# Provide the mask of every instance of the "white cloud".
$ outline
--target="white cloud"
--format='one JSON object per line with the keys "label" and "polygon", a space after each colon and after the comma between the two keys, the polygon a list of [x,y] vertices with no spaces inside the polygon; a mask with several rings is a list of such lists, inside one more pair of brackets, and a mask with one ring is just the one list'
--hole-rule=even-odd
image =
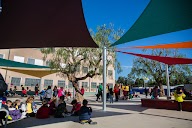
{"label": "white cloud", "polygon": [[131,66],[122,66],[122,68],[127,69],[129,69],[133,67]]}

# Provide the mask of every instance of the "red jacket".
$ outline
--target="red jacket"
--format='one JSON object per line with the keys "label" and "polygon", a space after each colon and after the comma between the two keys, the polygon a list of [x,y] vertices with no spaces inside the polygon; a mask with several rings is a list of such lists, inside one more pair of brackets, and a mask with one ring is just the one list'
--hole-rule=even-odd
{"label": "red jacket", "polygon": [[50,110],[48,106],[43,106],[45,105],[41,106],[37,112],[36,117],[37,118],[42,119],[49,118],[49,116]]}
{"label": "red jacket", "polygon": [[81,106],[81,105],[82,104],[78,103],[74,106],[73,107],[72,112],[76,112],[80,110]]}

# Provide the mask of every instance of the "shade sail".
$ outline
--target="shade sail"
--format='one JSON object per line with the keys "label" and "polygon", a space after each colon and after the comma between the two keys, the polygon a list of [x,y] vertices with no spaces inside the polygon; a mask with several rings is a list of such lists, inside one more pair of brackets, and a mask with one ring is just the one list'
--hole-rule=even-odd
{"label": "shade sail", "polygon": [[177,58],[169,57],[155,56],[151,55],[139,54],[128,52],[116,51],[118,52],[126,54],[128,54],[136,56],[145,58],[158,61],[169,65],[184,64],[192,64],[192,59],[186,58]]}
{"label": "shade sail", "polygon": [[91,37],[86,25],[84,16],[82,6],[81,0],[2,0],[2,11],[0,14],[0,49],[15,48],[30,48],[51,47],[98,47]]}
{"label": "shade sail", "polygon": [[132,41],[149,37],[167,33],[183,30],[192,28],[192,0],[151,0],[145,10],[133,25],[118,41],[111,45],[113,46],[121,44]]}
{"label": "shade sail", "polygon": [[13,61],[0,58],[0,66],[3,67],[10,67],[25,68],[29,68],[44,69],[49,69],[49,67],[45,66],[41,66],[29,64],[17,62]]}
{"label": "shade sail", "polygon": [[190,42],[184,42],[169,44],[165,44],[150,46],[136,46],[132,48],[135,48],[150,49],[175,49],[188,48],[192,48],[192,41],[188,41]]}
{"label": "shade sail", "polygon": [[37,69],[31,68],[33,69],[26,68],[28,69],[24,68],[16,68],[4,67],[0,67],[2,69],[3,69],[15,72],[24,74],[29,75],[36,77],[41,78],[48,75],[56,73],[57,72],[49,69]]}

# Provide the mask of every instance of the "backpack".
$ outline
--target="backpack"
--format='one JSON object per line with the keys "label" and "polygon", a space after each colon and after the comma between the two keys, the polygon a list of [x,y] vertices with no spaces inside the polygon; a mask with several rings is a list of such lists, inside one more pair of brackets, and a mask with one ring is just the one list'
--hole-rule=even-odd
{"label": "backpack", "polygon": [[4,92],[6,92],[8,86],[5,82],[3,77],[0,73],[0,96],[3,96]]}

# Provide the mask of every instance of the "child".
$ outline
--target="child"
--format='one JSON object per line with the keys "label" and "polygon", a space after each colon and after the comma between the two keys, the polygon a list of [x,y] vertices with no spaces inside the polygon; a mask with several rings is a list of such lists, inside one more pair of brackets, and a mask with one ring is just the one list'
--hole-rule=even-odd
{"label": "child", "polygon": [[92,124],[97,124],[97,122],[91,122],[93,121],[89,118],[91,118],[92,108],[91,107],[87,107],[88,103],[88,101],[87,100],[83,100],[83,105],[80,110],[79,120],[81,124],[87,123]]}
{"label": "child", "polygon": [[21,114],[22,114],[21,118],[25,118],[26,116],[26,108],[25,104],[21,103],[21,102],[18,98],[15,102],[15,106],[16,110],[20,110]]}
{"label": "child", "polygon": [[50,112],[49,113],[50,115],[54,115],[55,114],[56,106],[56,97],[53,97],[50,101],[49,106]]}
{"label": "child", "polygon": [[34,99],[34,96],[31,96],[32,102],[32,108],[34,113],[37,113],[37,106],[34,101],[35,97]]}
{"label": "child", "polygon": [[178,105],[178,111],[182,111],[182,103],[184,100],[182,99],[186,97],[186,96],[183,92],[183,90],[182,89],[178,87],[174,93],[175,100],[177,101]]}
{"label": "child", "polygon": [[64,102],[61,98],[59,101],[59,104],[57,108],[56,107],[55,116],[53,117],[58,118],[63,118],[64,116],[67,112],[66,105],[65,100]]}
{"label": "child", "polygon": [[45,119],[50,117],[49,114],[50,110],[48,106],[48,104],[46,100],[43,100],[42,103],[42,105],[37,112],[36,117],[36,118],[41,119]]}
{"label": "child", "polygon": [[81,108],[81,104],[78,102],[77,101],[76,99],[74,100],[70,103],[74,106],[73,107],[71,111],[72,116],[79,116],[80,108]]}
{"label": "child", "polygon": [[32,106],[33,100],[31,97],[28,97],[26,103],[26,114],[27,112],[26,116],[29,117],[35,117],[35,112],[34,114]]}
{"label": "child", "polygon": [[9,120],[16,120],[20,119],[22,115],[21,116],[20,110],[16,110],[13,106],[13,105],[12,101],[8,100],[7,99],[6,105],[8,106],[9,112],[9,118],[8,116]]}
{"label": "child", "polygon": [[46,89],[45,89],[41,91],[40,94],[40,99],[42,102],[45,96]]}
{"label": "child", "polygon": [[25,88],[23,86],[22,88],[22,97],[27,97],[27,92]]}

